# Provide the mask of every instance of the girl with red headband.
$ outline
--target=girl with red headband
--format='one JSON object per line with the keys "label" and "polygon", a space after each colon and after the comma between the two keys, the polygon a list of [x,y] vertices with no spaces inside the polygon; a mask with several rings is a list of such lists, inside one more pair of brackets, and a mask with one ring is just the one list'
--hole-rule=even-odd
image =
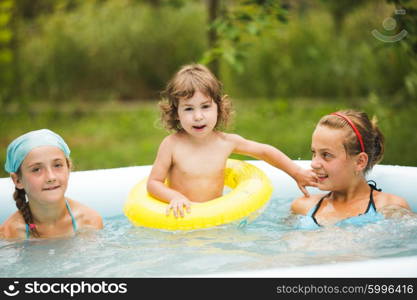
{"label": "girl with red headband", "polygon": [[318,178],[318,189],[331,192],[324,194],[312,195],[308,197],[302,197],[293,201],[291,208],[294,213],[304,215],[300,220],[300,228],[315,229],[322,226],[347,224],[360,225],[377,221],[383,218],[385,208],[399,208],[411,210],[405,199],[394,195],[382,192],[373,181],[367,182],[365,175],[375,164],[382,160],[384,149],[384,138],[377,126],[375,120],[370,121],[366,113],[350,110],[344,110],[322,117],[312,135],[312,161],[311,165]]}

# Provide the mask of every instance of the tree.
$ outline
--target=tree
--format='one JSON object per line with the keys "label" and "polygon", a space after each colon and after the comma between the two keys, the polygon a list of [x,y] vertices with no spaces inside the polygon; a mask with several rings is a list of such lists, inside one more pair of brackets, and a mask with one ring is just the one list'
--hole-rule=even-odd
{"label": "tree", "polygon": [[400,45],[405,48],[406,52],[409,55],[410,63],[413,67],[411,72],[404,78],[404,85],[407,96],[411,99],[417,99],[417,1],[407,0],[387,0],[388,3],[394,4],[396,9],[393,16],[397,24],[396,28],[398,32],[403,31],[407,32],[407,35],[399,41]]}
{"label": "tree", "polygon": [[[220,2],[220,0],[209,0],[208,2],[207,0],[208,6],[208,20],[209,24],[213,24],[219,16]],[[209,26],[208,33],[208,41],[209,49],[213,49],[215,48],[218,41],[218,35],[216,30],[213,26]],[[210,63],[210,68],[213,73],[217,76],[219,76],[219,61],[217,60],[212,60]]]}
{"label": "tree", "polygon": [[238,71],[243,71],[243,61],[245,57],[247,49],[251,44],[249,39],[258,36],[268,29],[280,22],[286,22],[287,7],[277,0],[254,0],[236,1],[230,4],[225,1],[215,0],[208,1],[209,21],[209,48],[202,57],[201,63],[206,64],[210,64],[217,76],[219,75],[218,66],[220,60],[223,60]]}
{"label": "tree", "polygon": [[13,86],[13,82],[16,77],[14,66],[14,62],[17,62],[14,58],[13,27],[13,22],[14,0],[2,0],[0,3],[0,106],[6,103],[10,102]]}
{"label": "tree", "polygon": [[344,22],[347,16],[359,7],[365,4],[367,2],[362,0],[361,1],[341,0],[333,1],[335,0],[322,0],[331,14],[333,19],[334,28],[336,33],[340,33],[343,27]]}

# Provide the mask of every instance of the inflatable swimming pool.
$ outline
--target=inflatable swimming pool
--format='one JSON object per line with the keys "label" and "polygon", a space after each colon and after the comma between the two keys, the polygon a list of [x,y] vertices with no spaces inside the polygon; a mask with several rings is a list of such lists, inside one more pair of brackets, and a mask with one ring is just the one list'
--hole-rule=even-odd
{"label": "inflatable swimming pool", "polygon": [[[242,269],[235,271],[216,272],[214,276],[219,277],[226,277],[230,276],[237,277],[417,277],[417,251],[404,251],[401,256],[382,255],[381,257],[348,261],[338,261],[333,264],[331,259],[325,259],[324,263],[299,265],[295,266],[276,268],[272,262],[271,267],[265,266],[262,270]],[[123,217],[123,206],[132,187],[142,178],[149,174],[151,166],[138,166],[122,168],[72,172],[68,189],[67,196],[82,202],[95,209],[107,220],[106,224],[111,224],[114,217]],[[415,213],[417,211],[417,194],[414,189],[417,181],[417,167],[378,165],[367,177],[376,181],[385,192],[397,194],[407,199]],[[293,198],[299,196],[300,192],[292,179],[284,173],[261,161],[249,161],[265,172],[272,181],[274,188],[272,198]],[[1,205],[0,218],[0,224],[16,209],[12,197],[14,186],[9,178],[0,178],[0,201]],[[207,234],[204,239],[215,238],[217,231],[210,229],[204,229]],[[193,273],[193,276],[211,276],[209,271]],[[309,167],[310,161],[295,161],[303,167]],[[257,235],[257,230],[248,225],[252,237]],[[309,188],[310,192],[314,193],[318,190]],[[228,239],[232,239],[236,236],[232,233]],[[236,243],[247,243],[247,241],[241,241],[237,240]],[[175,249],[170,250],[168,245],[164,248],[170,251]],[[115,277],[121,274],[111,274]],[[392,238],[401,238],[401,235]],[[286,243],[292,243],[288,239]],[[103,276],[109,276],[105,272]],[[279,219],[279,214],[275,217]]]}

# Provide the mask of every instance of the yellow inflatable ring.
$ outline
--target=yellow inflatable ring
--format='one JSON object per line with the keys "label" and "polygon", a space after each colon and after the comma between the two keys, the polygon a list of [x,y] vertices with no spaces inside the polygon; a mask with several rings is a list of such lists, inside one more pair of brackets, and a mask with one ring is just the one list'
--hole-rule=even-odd
{"label": "yellow inflatable ring", "polygon": [[129,194],[123,210],[128,219],[135,225],[159,229],[176,230],[190,230],[203,228],[207,228],[229,223],[249,216],[261,209],[269,200],[272,192],[272,185],[268,177],[258,168],[246,162],[237,160],[228,159],[225,171],[225,185],[233,189],[221,197],[205,202],[192,204],[190,213],[184,213],[184,217],[175,218],[172,212],[166,217],[166,209],[168,204],[152,197],[147,193],[146,184],[147,178],[142,180],[132,188]]}

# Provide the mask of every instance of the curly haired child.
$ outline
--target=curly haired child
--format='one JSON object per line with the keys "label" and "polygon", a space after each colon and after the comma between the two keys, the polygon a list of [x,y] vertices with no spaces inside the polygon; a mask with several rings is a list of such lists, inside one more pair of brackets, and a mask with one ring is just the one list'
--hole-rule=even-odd
{"label": "curly haired child", "polygon": [[[227,125],[231,115],[231,104],[227,96],[223,94],[222,85],[209,69],[199,64],[190,64],[182,67],[169,82],[165,91],[165,97],[160,104],[162,115],[161,119],[167,129],[175,132],[165,137],[161,143],[147,183],[148,192],[159,200],[168,202],[167,215],[172,208],[175,217],[184,216],[184,207],[188,213],[192,202],[205,202],[216,198],[222,195],[224,186],[224,171],[228,157],[233,153],[247,155],[264,161],[284,171],[294,178],[302,192],[307,195],[306,185],[315,186],[315,174],[310,170],[306,170],[297,165],[281,151],[270,145],[260,143],[246,139],[236,134],[231,134],[220,131]],[[168,179],[168,185],[163,184]]]}

